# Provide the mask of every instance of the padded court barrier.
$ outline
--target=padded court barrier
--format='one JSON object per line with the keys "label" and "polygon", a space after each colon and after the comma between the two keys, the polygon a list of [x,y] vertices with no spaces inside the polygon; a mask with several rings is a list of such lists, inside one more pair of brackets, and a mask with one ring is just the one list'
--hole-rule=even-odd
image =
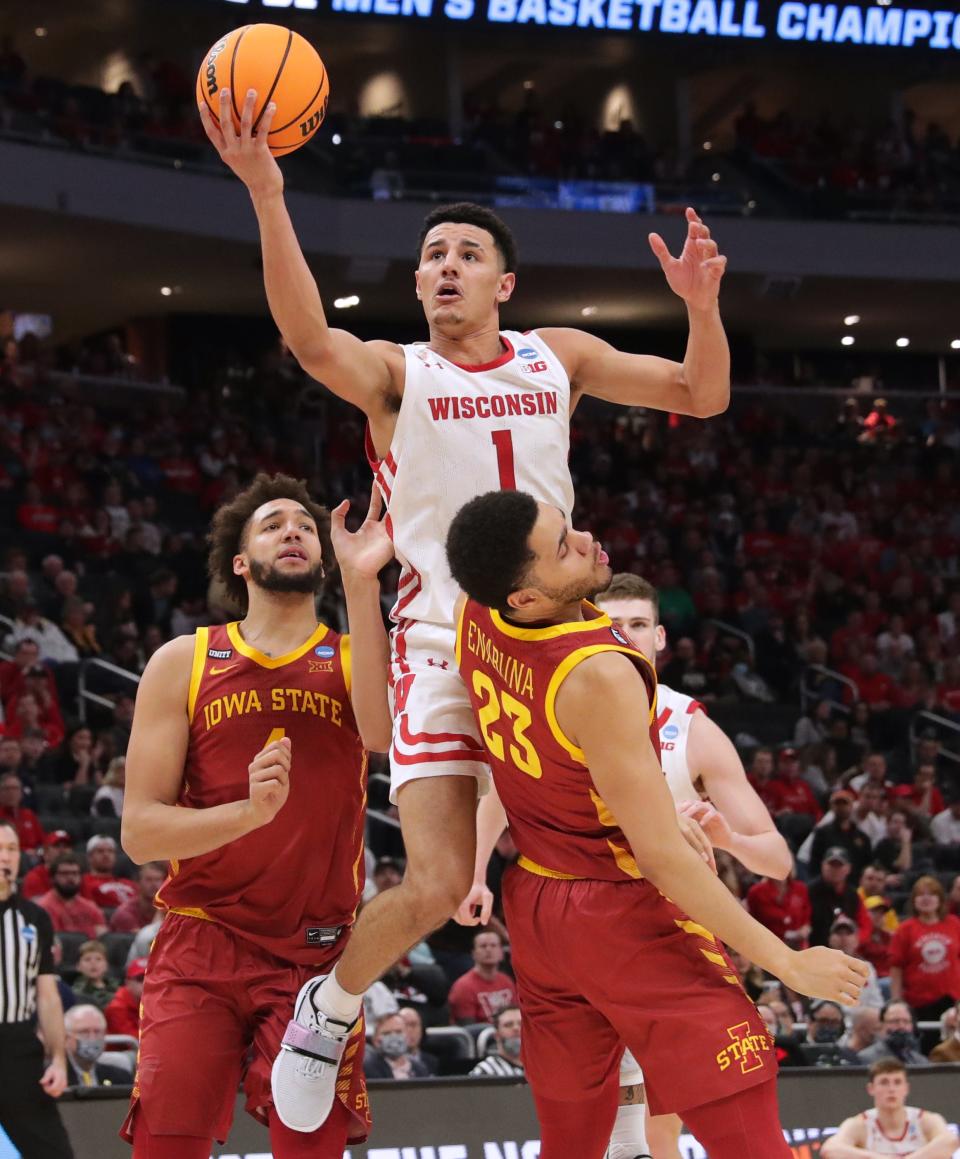
{"label": "padded court barrier", "polygon": [[[347,1153],[350,1159],[538,1159],[538,1132],[531,1099],[525,1085],[508,1080],[486,1080],[436,1080],[401,1083],[374,1082],[370,1084],[375,1126],[370,1142]],[[784,1071],[779,1082],[782,1120],[797,1159],[814,1159],[819,1153],[821,1136],[844,1118],[867,1107],[865,1068],[844,1068],[840,1070]],[[126,1110],[126,1101],[94,1091],[63,1101],[61,1109],[78,1159],[130,1159],[131,1151],[115,1134]],[[911,1073],[911,1103],[942,1113],[953,1123],[960,1114],[960,1067],[938,1066]],[[213,1148],[214,1159],[270,1159],[267,1133],[242,1111],[242,1098],[238,1097],[234,1128],[225,1146]],[[682,1159],[704,1159],[704,1151],[689,1137],[681,1146]]]}

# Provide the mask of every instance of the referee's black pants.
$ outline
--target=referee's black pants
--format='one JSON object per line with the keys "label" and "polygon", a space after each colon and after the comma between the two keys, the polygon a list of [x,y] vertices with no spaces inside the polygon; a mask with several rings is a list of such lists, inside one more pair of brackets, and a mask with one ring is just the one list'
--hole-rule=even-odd
{"label": "referee's black pants", "polygon": [[73,1152],[56,1103],[39,1085],[45,1068],[43,1046],[37,1037],[35,1027],[29,1023],[0,1025],[0,1124],[24,1159],[73,1159]]}

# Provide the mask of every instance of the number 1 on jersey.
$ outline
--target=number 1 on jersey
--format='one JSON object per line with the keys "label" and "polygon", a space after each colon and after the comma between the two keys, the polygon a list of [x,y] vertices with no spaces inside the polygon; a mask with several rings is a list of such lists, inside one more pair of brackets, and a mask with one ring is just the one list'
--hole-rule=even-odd
{"label": "number 1 on jersey", "polygon": [[512,433],[509,429],[498,429],[491,432],[491,437],[496,450],[500,486],[501,490],[516,490]]}

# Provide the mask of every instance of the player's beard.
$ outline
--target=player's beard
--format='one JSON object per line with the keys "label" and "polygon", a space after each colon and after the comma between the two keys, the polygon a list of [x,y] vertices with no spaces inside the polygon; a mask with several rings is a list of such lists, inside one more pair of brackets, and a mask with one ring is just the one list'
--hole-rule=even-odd
{"label": "player's beard", "polygon": [[275,564],[264,564],[250,558],[249,567],[251,582],[262,590],[275,593],[290,593],[315,594],[321,590],[325,576],[322,560],[307,572],[287,574],[280,571]]}
{"label": "player's beard", "polygon": [[569,584],[564,587],[555,588],[538,585],[542,593],[559,605],[567,605],[580,602],[585,599],[593,601],[597,595],[608,587],[612,579],[613,572],[608,564],[597,565],[590,576]]}

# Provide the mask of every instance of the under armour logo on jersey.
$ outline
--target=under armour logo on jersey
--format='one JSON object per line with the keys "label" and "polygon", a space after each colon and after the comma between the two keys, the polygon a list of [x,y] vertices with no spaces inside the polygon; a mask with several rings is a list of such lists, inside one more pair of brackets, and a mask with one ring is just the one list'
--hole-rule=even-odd
{"label": "under armour logo on jersey", "polygon": [[439,661],[432,658],[428,658],[427,663],[429,667],[437,667],[447,671],[449,664],[448,660]]}

